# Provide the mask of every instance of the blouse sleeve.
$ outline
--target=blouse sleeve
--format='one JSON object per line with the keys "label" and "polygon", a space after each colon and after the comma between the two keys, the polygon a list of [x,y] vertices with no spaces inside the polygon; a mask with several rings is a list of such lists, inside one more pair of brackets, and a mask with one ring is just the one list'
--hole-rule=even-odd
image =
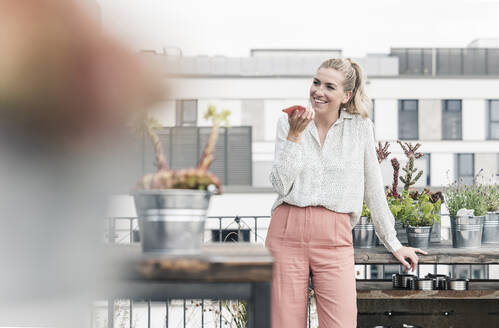
{"label": "blouse sleeve", "polygon": [[396,231],[394,227],[394,218],[389,208],[384,191],[381,170],[380,166],[378,162],[375,147],[376,143],[374,133],[374,126],[371,120],[366,119],[365,134],[364,163],[364,199],[372,214],[372,221],[377,235],[386,248],[393,253],[402,247],[402,245],[396,236]]}
{"label": "blouse sleeve", "polygon": [[270,181],[273,187],[273,190],[282,196],[286,196],[291,191],[294,181],[303,168],[304,167],[303,158],[303,148],[300,144],[287,140],[287,136],[289,131],[289,124],[286,116],[282,115],[278,121],[277,126],[274,160],[270,176]]}

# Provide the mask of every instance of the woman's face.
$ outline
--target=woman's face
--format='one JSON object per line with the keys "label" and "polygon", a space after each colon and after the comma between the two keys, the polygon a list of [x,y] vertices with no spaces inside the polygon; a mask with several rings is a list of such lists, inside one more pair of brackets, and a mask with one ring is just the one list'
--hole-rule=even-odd
{"label": "woman's face", "polygon": [[343,73],[331,68],[320,68],[317,72],[313,79],[313,82],[310,88],[310,101],[314,110],[318,114],[324,114],[336,111],[338,111],[341,104],[347,102],[351,95],[351,91],[345,92],[343,88],[344,77]]}

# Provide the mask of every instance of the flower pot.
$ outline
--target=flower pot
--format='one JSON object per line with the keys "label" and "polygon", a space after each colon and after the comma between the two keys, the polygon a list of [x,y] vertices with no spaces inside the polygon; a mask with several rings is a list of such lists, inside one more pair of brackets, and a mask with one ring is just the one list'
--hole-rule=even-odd
{"label": "flower pot", "polygon": [[483,226],[485,216],[450,216],[451,225],[452,243],[454,248],[479,248],[481,245]]}
{"label": "flower pot", "polygon": [[183,255],[190,254],[199,254],[203,238],[205,224],[211,193],[206,191],[178,189],[162,189],[160,190],[147,190],[135,191],[133,194],[139,222],[140,239],[143,252],[158,252],[162,253]]}
{"label": "flower pot", "polygon": [[407,226],[406,229],[408,241],[408,245],[412,247],[421,248],[428,248],[429,246],[431,236],[432,226],[420,226],[422,227]]}
{"label": "flower pot", "polygon": [[376,236],[374,226],[367,217],[361,217],[357,225],[355,225],[352,231],[352,236],[353,244],[355,248],[372,248],[376,247]]}
{"label": "flower pot", "polygon": [[430,241],[433,242],[441,242],[441,223],[439,222],[434,222],[432,229]]}
{"label": "flower pot", "polygon": [[482,244],[499,244],[499,212],[488,212],[485,217],[483,225],[482,240]]}
{"label": "flower pot", "polygon": [[407,244],[408,241],[407,236],[406,226],[402,223],[399,221],[395,221],[395,228],[397,236],[397,239],[403,244]]}

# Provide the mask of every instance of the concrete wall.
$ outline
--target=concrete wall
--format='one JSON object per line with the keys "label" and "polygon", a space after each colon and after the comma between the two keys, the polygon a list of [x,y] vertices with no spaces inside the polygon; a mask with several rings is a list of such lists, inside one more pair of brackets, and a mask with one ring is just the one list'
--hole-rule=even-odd
{"label": "concrete wall", "polygon": [[482,169],[484,170],[482,174],[484,178],[486,183],[493,182],[496,178],[496,174],[498,174],[498,153],[475,153],[475,175]]}
{"label": "concrete wall", "polygon": [[442,140],[442,111],[441,100],[433,99],[423,99],[419,101],[419,115],[418,119],[419,133],[419,140],[423,141],[430,140]]}
{"label": "concrete wall", "polygon": [[204,117],[209,105],[215,105],[218,111],[229,109],[231,113],[229,120],[230,125],[235,126],[240,126],[242,119],[242,100],[224,99],[198,99],[198,115],[197,126],[212,126],[212,120],[205,120]]}
{"label": "concrete wall", "polygon": [[257,99],[246,99],[242,101],[241,111],[242,109],[241,118],[241,124],[245,126],[252,126],[252,137],[253,141],[264,141],[264,125],[262,121],[264,117],[265,110],[264,101]]}
{"label": "concrete wall", "polygon": [[398,137],[398,103],[397,99],[380,99],[376,98],[375,121],[375,129],[376,139],[381,141],[384,140],[396,140]]}
{"label": "concrete wall", "polygon": [[463,140],[486,140],[486,101],[483,99],[463,99],[462,104],[462,116]]}
{"label": "concrete wall", "polygon": [[[431,158],[431,182],[432,186],[445,186],[454,180],[455,174],[454,164],[455,158],[454,160],[455,155],[452,153],[432,153]],[[447,176],[452,180],[449,183]]]}

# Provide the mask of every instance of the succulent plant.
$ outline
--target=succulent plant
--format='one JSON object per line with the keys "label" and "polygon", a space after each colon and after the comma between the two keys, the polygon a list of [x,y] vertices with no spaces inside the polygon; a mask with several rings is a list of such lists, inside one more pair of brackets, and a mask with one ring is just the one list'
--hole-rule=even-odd
{"label": "succulent plant", "polygon": [[221,181],[217,176],[208,170],[214,159],[214,151],[218,138],[220,125],[224,120],[227,126],[230,110],[225,110],[218,114],[214,106],[209,106],[204,119],[211,119],[213,123],[209,138],[201,158],[196,168],[190,168],[175,170],[169,168],[163,150],[161,142],[155,131],[162,127],[155,119],[148,115],[139,119],[135,124],[137,132],[142,133],[146,133],[151,141],[155,152],[157,172],[152,174],[147,174],[141,178],[137,184],[137,189],[192,189],[207,190],[210,185],[214,185],[220,194],[222,190]]}

